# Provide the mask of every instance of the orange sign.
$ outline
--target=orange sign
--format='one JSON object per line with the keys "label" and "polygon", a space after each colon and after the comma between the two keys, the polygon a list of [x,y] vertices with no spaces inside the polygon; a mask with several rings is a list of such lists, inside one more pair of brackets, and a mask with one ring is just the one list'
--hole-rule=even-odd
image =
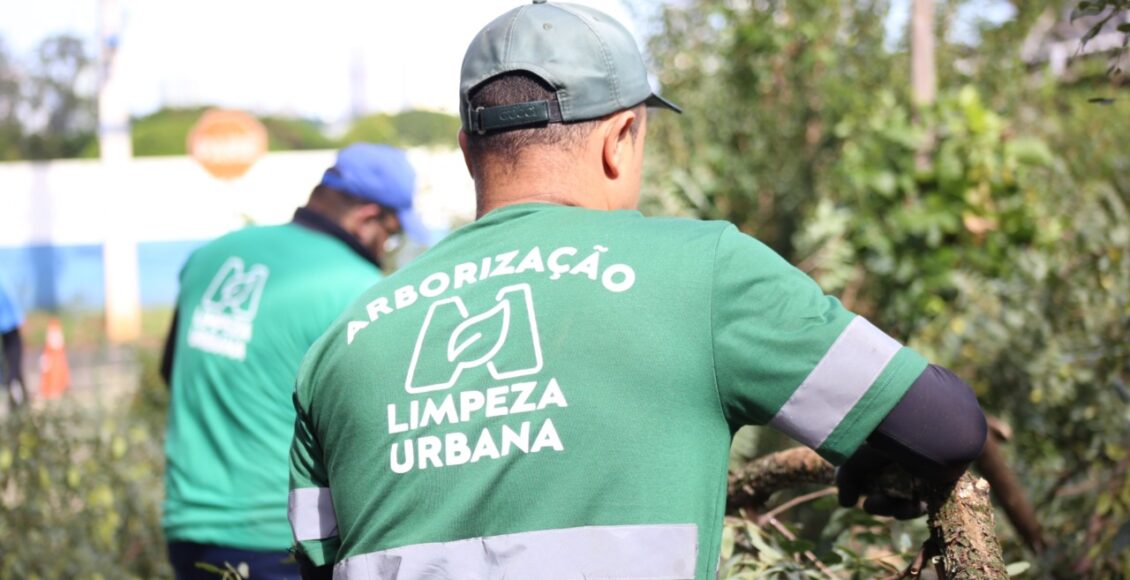
{"label": "orange sign", "polygon": [[267,133],[265,127],[254,117],[241,111],[213,109],[206,112],[197,122],[188,135],[187,146],[189,155],[195,159],[212,175],[221,179],[234,179],[243,175],[267,151]]}

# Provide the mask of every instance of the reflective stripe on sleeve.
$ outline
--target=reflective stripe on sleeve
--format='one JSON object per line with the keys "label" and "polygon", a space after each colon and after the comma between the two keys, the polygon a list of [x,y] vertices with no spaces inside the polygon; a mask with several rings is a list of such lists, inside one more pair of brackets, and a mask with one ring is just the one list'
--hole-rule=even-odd
{"label": "reflective stripe on sleeve", "polygon": [[288,505],[288,517],[296,540],[301,541],[318,540],[337,536],[337,526],[336,517],[333,506],[331,493],[329,488],[298,488],[290,491]]}
{"label": "reflective stripe on sleeve", "polygon": [[417,544],[350,557],[334,566],[333,580],[390,580],[394,578],[442,578],[476,580],[502,577],[529,580],[578,578],[645,578],[649,580],[682,580],[694,578],[697,561],[697,526],[693,524],[663,524],[653,525],[591,526],[527,532],[467,539],[449,542]]}
{"label": "reflective stripe on sleeve", "polygon": [[769,423],[773,427],[781,430],[798,441],[813,448],[819,448],[866,392],[901,348],[901,344],[858,315],[847,326],[807,377],[785,403]]}

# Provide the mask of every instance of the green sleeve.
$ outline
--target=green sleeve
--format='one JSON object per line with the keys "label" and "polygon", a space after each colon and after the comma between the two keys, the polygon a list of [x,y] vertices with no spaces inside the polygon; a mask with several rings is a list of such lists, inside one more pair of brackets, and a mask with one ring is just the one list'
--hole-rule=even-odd
{"label": "green sleeve", "polygon": [[769,425],[817,451],[837,464],[851,455],[892,408],[926,366],[922,358],[847,309],[834,297],[825,296],[815,281],[760,242],[730,227],[721,233],[715,255],[711,312],[716,385],[724,414],[734,429],[744,424]]}
{"label": "green sleeve", "polygon": [[297,416],[290,455],[290,493],[288,513],[297,549],[306,555],[315,566],[322,566],[336,562],[340,544],[327,474],[323,461],[322,452],[296,387],[294,398]]}

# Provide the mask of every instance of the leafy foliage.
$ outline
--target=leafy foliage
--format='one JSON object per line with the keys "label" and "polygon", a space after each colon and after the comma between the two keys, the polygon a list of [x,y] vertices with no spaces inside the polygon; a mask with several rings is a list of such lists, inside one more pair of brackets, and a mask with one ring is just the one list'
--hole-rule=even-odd
{"label": "leafy foliage", "polygon": [[807,506],[808,511],[822,512],[826,517],[798,523],[783,523],[775,519],[761,525],[748,518],[731,517],[725,520],[719,577],[727,579],[786,578],[864,578],[895,577],[907,568],[918,552],[918,541],[928,535],[924,521],[900,522],[871,516],[859,510],[837,508],[834,498],[827,497]]}
{"label": "leafy foliage", "polygon": [[[1124,140],[1125,99],[1103,108],[1087,104],[1088,87],[1068,88],[1019,62],[1019,48],[1047,3],[1018,3],[1016,17],[996,29],[985,29],[979,55],[944,44],[938,50],[942,90],[936,106],[919,109],[908,103],[905,53],[885,51],[883,33],[862,21],[886,6],[867,2],[777,2],[696,0],[662,11],[662,29],[650,46],[665,94],[687,109],[682,118],[663,117],[650,126],[653,145],[649,182],[660,186],[647,202],[649,211],[726,219],[771,244],[848,304],[940,364],[950,366],[973,385],[986,409],[1015,427],[1015,437],[1004,449],[1030,495],[1053,548],[1040,558],[1026,552],[1004,525],[1007,561],[1030,560],[1036,575],[1107,577],[1127,575],[1130,434],[1124,426],[1130,421],[1130,306],[1130,186]],[[846,535],[822,545],[816,505],[790,510],[797,537],[816,543],[815,555],[826,565],[842,565]],[[892,547],[889,535],[859,539],[855,554]],[[762,527],[762,539],[779,551],[790,541],[782,534]],[[958,3],[942,3],[940,29],[945,29]],[[766,550],[748,551],[764,570]],[[870,568],[863,577],[884,573]]]}
{"label": "leafy foliage", "polygon": [[205,112],[206,108],[198,107],[195,108],[165,108],[148,115],[135,119],[131,122],[131,135],[134,155],[138,157],[182,155],[187,154],[187,137],[193,126]]}
{"label": "leafy foliage", "polygon": [[[1040,205],[1034,202],[1047,182],[1053,155],[1039,139],[1006,137],[1004,120],[984,107],[978,93],[969,86],[955,93],[943,95],[936,109],[921,112],[915,122],[912,111],[889,93],[880,93],[876,109],[863,118],[845,116],[835,128],[844,141],[840,161],[829,177],[839,183],[817,202],[812,226],[797,237],[802,264],[815,272],[829,290],[855,297],[853,306],[872,315],[887,328],[908,337],[924,323],[944,312],[956,295],[954,273],[964,269],[995,278],[1011,267],[1010,253],[1017,247],[1048,247],[1056,242],[1058,229],[1041,227]],[[840,249],[836,256],[824,256],[828,247]],[[925,158],[918,154],[929,147],[933,152]]]}
{"label": "leafy foliage", "polygon": [[117,420],[105,420],[74,409],[54,409],[45,413],[29,413],[12,416],[1,424],[4,434],[0,457],[0,480],[3,484],[0,536],[6,538],[4,555],[0,560],[0,575],[7,577],[58,577],[149,578],[164,574],[164,546],[158,525],[160,488],[152,479],[160,470],[162,456],[158,438],[142,429]]}
{"label": "leafy foliage", "polygon": [[[12,57],[0,38],[0,161],[95,157],[99,154],[95,100],[96,63],[79,39],[64,35],[45,39],[34,54],[22,61]],[[309,119],[268,115],[260,117],[268,132],[268,147],[270,151],[332,149],[356,141],[387,143],[402,147],[455,147],[459,121],[457,117],[443,113],[421,110],[408,110],[393,114],[380,113],[362,117],[352,122],[341,139],[331,137],[322,123]],[[131,131],[134,155],[139,157],[185,155],[187,135],[208,106],[184,108],[165,108],[132,120]]]}
{"label": "leafy foliage", "polygon": [[12,57],[0,42],[0,160],[30,159],[39,160],[79,156],[90,150],[90,144],[96,142],[96,114],[93,92],[94,61],[87,54],[81,40],[68,34],[45,38],[33,54],[23,62]]}
{"label": "leafy foliage", "polygon": [[364,142],[395,144],[399,139],[399,135],[390,115],[380,113],[362,116],[354,121],[342,139],[343,143]]}
{"label": "leafy foliage", "polygon": [[841,140],[833,131],[836,121],[850,111],[867,106],[874,96],[858,88],[880,86],[901,75],[896,67],[897,57],[882,49],[883,26],[874,14],[887,12],[888,4],[881,0],[842,2],[803,0],[788,2],[725,2],[718,0],[697,0],[682,8],[667,6],[662,13],[663,32],[649,44],[661,84],[686,113],[653,123],[653,137],[662,151],[661,172],[651,182],[668,182],[666,190],[673,198],[661,200],[665,212],[687,205],[698,215],[710,218],[726,218],[788,256],[801,210],[824,186],[819,177],[831,170]]}
{"label": "leafy foliage", "polygon": [[392,120],[400,139],[399,144],[404,147],[434,147],[453,148],[457,142],[457,135],[460,130],[460,122],[458,118],[449,114],[423,110],[407,110],[394,115]]}
{"label": "leafy foliage", "polygon": [[456,136],[460,128],[460,123],[457,117],[443,113],[421,110],[408,110],[393,115],[382,113],[368,115],[355,120],[342,140],[344,144],[360,141],[391,144],[402,147],[432,147],[453,148],[457,142]]}
{"label": "leafy foliage", "polygon": [[[140,157],[174,155],[185,155],[187,151],[187,138],[193,126],[209,107],[163,108],[151,114],[133,120],[131,127],[134,155]],[[329,149],[334,147],[334,141],[326,137],[320,124],[310,120],[284,117],[264,116],[259,119],[267,129],[269,150],[292,150]]]}
{"label": "leafy foliage", "polygon": [[41,410],[27,410],[0,419],[0,537],[5,547],[0,557],[0,578],[143,578],[172,577],[165,558],[165,546],[159,523],[163,461],[162,434],[167,393],[157,389],[156,357],[149,353],[142,358],[143,395],[128,411],[96,409],[74,400],[63,400]]}
{"label": "leafy foliage", "polygon": [[325,135],[323,125],[313,120],[271,116],[266,116],[259,118],[268,131],[268,149],[272,151],[287,150],[299,150],[330,149],[335,147],[334,141]]}
{"label": "leafy foliage", "polygon": [[[1078,2],[1071,16],[1072,21],[1079,17],[1086,16],[1101,16],[1103,17],[1090,27],[1080,41],[1084,44],[1099,34],[1107,24],[1126,11],[1130,11],[1130,0],[1083,0]],[[1118,25],[1117,30],[1125,34],[1130,34],[1130,23],[1122,23]]]}

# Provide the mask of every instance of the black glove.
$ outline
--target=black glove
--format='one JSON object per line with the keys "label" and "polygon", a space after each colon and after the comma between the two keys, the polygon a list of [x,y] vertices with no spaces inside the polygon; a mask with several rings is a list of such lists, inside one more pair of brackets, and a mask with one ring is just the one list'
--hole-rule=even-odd
{"label": "black glove", "polygon": [[302,580],[332,580],[333,572],[333,565],[332,563],[319,567],[314,565],[312,561],[301,550],[293,547],[291,551],[294,555],[298,564]]}
{"label": "black glove", "polygon": [[844,507],[856,506],[861,495],[868,495],[862,506],[866,512],[875,515],[892,517],[902,520],[913,519],[925,515],[927,508],[925,501],[915,497],[896,497],[891,495],[868,493],[880,476],[895,464],[891,459],[865,443],[859,450],[839,468],[836,475],[836,482],[839,488],[838,496],[840,505]]}

